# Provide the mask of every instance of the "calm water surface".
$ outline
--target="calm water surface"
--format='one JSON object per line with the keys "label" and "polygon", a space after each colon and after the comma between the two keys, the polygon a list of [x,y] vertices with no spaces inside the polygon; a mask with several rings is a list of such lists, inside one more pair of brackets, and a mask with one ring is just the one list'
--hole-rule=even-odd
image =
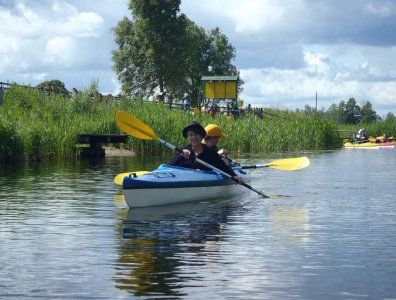
{"label": "calm water surface", "polygon": [[[41,163],[37,165],[0,166],[0,299],[161,299],[206,299],[210,297],[217,299],[396,299],[396,149],[364,150],[351,150],[321,153],[293,153],[292,157],[307,155],[312,162],[309,168],[299,171],[289,172],[270,169],[251,170],[252,186],[270,195],[279,195],[273,199],[262,199],[249,191],[241,198],[221,199],[208,203],[198,203],[128,210],[119,190],[113,183],[114,175],[124,171],[153,169],[160,160],[133,158],[108,158],[98,162],[83,161],[71,162]],[[282,156],[240,158],[244,164],[262,163]]]}

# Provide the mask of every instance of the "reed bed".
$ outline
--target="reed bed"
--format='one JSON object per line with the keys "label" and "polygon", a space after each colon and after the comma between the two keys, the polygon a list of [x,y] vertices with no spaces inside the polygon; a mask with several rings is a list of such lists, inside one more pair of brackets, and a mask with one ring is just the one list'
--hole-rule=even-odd
{"label": "reed bed", "polygon": [[[64,158],[77,158],[79,153],[76,147],[76,135],[80,133],[97,134],[116,134],[121,133],[115,123],[114,118],[117,111],[125,111],[133,115],[147,124],[156,132],[157,136],[177,146],[187,144],[181,133],[182,129],[194,119],[204,126],[210,123],[217,123],[230,138],[222,140],[220,146],[226,148],[232,153],[250,153],[334,149],[340,146],[340,140],[336,130],[336,125],[328,120],[312,118],[288,111],[268,110],[273,116],[260,119],[251,114],[235,119],[220,114],[214,118],[207,114],[194,114],[190,111],[170,109],[167,105],[144,102],[140,99],[129,99],[95,102],[88,90],[81,92],[71,99],[55,95],[49,96],[42,94],[34,89],[29,89],[14,86],[5,93],[3,103],[0,107],[0,162],[26,160]],[[128,143],[120,147],[142,154],[163,154],[170,157],[172,153],[158,143],[150,141],[141,140],[131,137]]]}
{"label": "reed bed", "polygon": [[385,134],[389,137],[391,137],[396,138],[396,119],[390,119],[380,122],[372,123],[368,124],[348,125],[343,125],[339,126],[344,130],[348,130],[355,133],[361,128],[366,128],[366,132],[368,136],[376,137],[377,136],[381,136]]}

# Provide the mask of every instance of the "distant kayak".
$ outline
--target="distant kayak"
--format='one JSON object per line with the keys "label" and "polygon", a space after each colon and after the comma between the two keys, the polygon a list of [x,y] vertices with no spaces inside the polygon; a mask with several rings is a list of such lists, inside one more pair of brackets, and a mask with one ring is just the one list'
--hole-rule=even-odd
{"label": "distant kayak", "polygon": [[354,143],[348,142],[344,144],[344,148],[349,149],[371,149],[390,148],[394,148],[395,144],[390,142],[375,143],[375,142],[356,143]]}
{"label": "distant kayak", "polygon": [[[155,206],[196,201],[202,201],[219,198],[234,196],[245,192],[246,189],[238,185],[227,177],[214,171],[202,171],[166,165],[162,164],[155,170],[136,177],[130,176],[124,177],[122,183],[123,192],[126,201],[129,207],[136,207]],[[236,174],[248,181],[247,173],[239,167],[233,169]]]}

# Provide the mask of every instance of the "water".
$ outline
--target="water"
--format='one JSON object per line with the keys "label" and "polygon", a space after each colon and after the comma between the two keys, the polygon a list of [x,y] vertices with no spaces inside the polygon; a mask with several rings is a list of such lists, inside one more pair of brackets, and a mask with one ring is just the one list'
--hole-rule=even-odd
{"label": "water", "polygon": [[[249,170],[253,186],[268,195],[279,195],[271,199],[262,199],[249,190],[242,198],[222,199],[207,203],[195,203],[129,210],[112,181],[117,172],[151,169],[159,163],[159,159],[111,158],[98,162],[83,161],[46,163],[0,167],[0,299],[134,299],[183,299],[352,299],[396,299],[396,199],[395,195],[396,149],[371,150],[352,149],[321,153],[295,153],[293,157],[307,155],[312,164],[305,170],[290,172],[267,169]],[[271,157],[253,157],[240,159],[244,164],[260,163],[282,157],[275,154]]]}

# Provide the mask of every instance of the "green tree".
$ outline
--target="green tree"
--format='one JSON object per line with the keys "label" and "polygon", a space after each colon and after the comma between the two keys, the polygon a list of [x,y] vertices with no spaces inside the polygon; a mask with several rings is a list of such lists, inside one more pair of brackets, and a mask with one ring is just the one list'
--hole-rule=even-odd
{"label": "green tree", "polygon": [[114,29],[115,37],[115,41],[118,46],[118,50],[113,51],[112,55],[114,63],[113,68],[117,74],[122,86],[122,90],[128,94],[132,94],[144,97],[148,96],[157,88],[163,93],[166,89],[167,94],[178,93],[178,83],[184,79],[184,66],[179,59],[183,56],[182,38],[185,34],[186,26],[186,17],[179,13],[180,0],[130,0],[129,4],[129,8],[132,12],[133,17],[131,20],[125,17],[122,19]]}
{"label": "green tree", "polygon": [[[201,84],[201,77],[205,75],[240,75],[236,67],[232,62],[235,58],[235,49],[229,42],[227,37],[221,32],[219,28],[216,28],[207,33],[206,33],[204,29],[198,26],[193,22],[189,20],[187,28],[187,32],[185,42],[186,48],[185,55],[186,76],[187,88],[185,92],[186,93],[186,97],[194,106],[200,98]],[[239,79],[239,92],[244,81],[240,80]]]}
{"label": "green tree", "polygon": [[396,117],[392,112],[388,112],[388,113],[385,118],[385,122],[396,122]]}
{"label": "green tree", "polygon": [[[147,97],[157,89],[161,92],[166,92],[167,98],[171,100],[177,99],[179,100],[186,99],[193,104],[200,98],[201,80],[202,75],[237,75],[239,70],[231,63],[235,56],[235,49],[229,42],[227,37],[217,27],[208,33],[179,12],[180,0],[130,0],[129,5],[133,18],[129,19],[124,17],[113,30],[118,49],[112,52],[113,68],[117,74],[121,84],[122,91],[127,94],[132,94],[142,97]],[[244,83],[240,79],[240,86]]]}
{"label": "green tree", "polygon": [[236,56],[236,52],[235,48],[229,41],[226,35],[222,33],[220,29],[217,27],[210,31],[208,38],[210,45],[210,49],[208,58],[211,69],[209,71],[209,75],[238,75],[239,80],[238,83],[238,91],[239,95],[242,91],[244,82],[240,77],[240,73],[236,66],[232,63]]}
{"label": "green tree", "polygon": [[65,96],[68,95],[68,91],[66,88],[64,83],[59,80],[51,80],[49,81],[45,81],[37,85],[36,88],[37,89],[41,92],[43,92],[47,94],[47,95],[54,94],[60,94]]}
{"label": "green tree", "polygon": [[361,108],[356,104],[356,100],[354,98],[350,98],[346,104],[345,106],[344,117],[344,122],[347,124],[355,124],[359,123],[361,116]]}
{"label": "green tree", "polygon": [[237,69],[231,62],[235,59],[236,53],[235,49],[229,42],[227,37],[222,33],[218,27],[216,27],[210,31],[209,37],[208,37],[210,45],[209,58],[208,56],[210,67],[211,65],[210,75],[237,75]]}
{"label": "green tree", "polygon": [[361,109],[361,117],[360,121],[365,124],[370,123],[376,122],[379,118],[379,117],[376,112],[376,111],[373,110],[372,105],[369,101],[368,101],[364,103]]}
{"label": "green tree", "polygon": [[340,111],[339,107],[335,104],[333,102],[329,108],[326,113],[326,115],[329,119],[333,120],[338,123],[342,123],[343,119],[343,112]]}
{"label": "green tree", "polygon": [[184,96],[188,102],[194,106],[197,105],[200,97],[201,81],[201,77],[208,72],[210,47],[208,38],[204,29],[198,26],[189,19],[185,39],[185,49],[184,51],[185,55],[184,60],[185,67],[184,90]]}

